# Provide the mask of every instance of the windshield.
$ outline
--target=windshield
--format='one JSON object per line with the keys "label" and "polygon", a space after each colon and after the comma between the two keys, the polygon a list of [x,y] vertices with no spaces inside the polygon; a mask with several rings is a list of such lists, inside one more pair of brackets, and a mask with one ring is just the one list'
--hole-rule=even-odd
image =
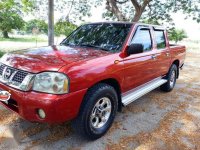
{"label": "windshield", "polygon": [[66,39],[60,44],[64,45],[73,46],[77,46],[84,47],[82,46],[89,47],[93,47],[99,49],[108,51],[112,52],[116,52],[120,51],[127,36],[131,26],[131,24],[88,24],[82,26],[75,31]]}

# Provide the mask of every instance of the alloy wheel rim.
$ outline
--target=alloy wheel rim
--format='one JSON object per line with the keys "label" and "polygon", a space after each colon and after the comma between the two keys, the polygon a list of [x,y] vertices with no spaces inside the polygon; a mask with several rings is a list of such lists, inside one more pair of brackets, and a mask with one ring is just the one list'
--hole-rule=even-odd
{"label": "alloy wheel rim", "polygon": [[112,108],[111,101],[109,98],[105,97],[104,97],[100,99],[99,99],[95,105],[92,111],[90,118],[90,120],[92,127],[96,128],[100,128],[104,126],[106,124],[110,117]]}
{"label": "alloy wheel rim", "polygon": [[170,87],[173,87],[174,86],[175,78],[176,74],[175,71],[173,71],[170,78]]}

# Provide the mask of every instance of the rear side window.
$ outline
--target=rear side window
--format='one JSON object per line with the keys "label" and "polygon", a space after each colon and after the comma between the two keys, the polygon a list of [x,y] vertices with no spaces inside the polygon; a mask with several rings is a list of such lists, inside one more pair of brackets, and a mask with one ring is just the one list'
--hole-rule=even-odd
{"label": "rear side window", "polygon": [[150,30],[148,29],[141,29],[139,28],[136,32],[136,33],[131,43],[132,44],[141,44],[143,45],[143,49],[144,53],[146,51],[150,51],[152,48],[152,41],[150,33]]}
{"label": "rear side window", "polygon": [[153,31],[155,32],[157,47],[157,49],[162,49],[166,48],[166,41],[164,31],[158,30],[160,31]]}

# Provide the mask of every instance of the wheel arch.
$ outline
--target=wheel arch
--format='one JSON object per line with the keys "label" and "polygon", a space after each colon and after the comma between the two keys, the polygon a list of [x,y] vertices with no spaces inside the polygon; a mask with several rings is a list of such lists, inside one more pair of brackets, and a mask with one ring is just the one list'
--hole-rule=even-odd
{"label": "wheel arch", "polygon": [[[106,78],[108,79],[104,79],[94,83],[94,84],[89,87],[85,95],[86,95],[89,90],[96,85],[100,83],[104,83],[109,85],[113,87],[117,93],[118,99],[118,111],[121,111],[122,109],[122,105],[121,92],[121,88],[120,84],[118,80],[114,78]],[[82,101],[81,106],[81,108],[84,103],[84,101]]]}
{"label": "wheel arch", "polygon": [[121,111],[122,110],[122,106],[121,91],[121,87],[119,83],[116,79],[112,78],[110,78],[102,80],[99,82],[95,84],[101,83],[105,83],[111,86],[116,90],[118,98],[118,111]]}

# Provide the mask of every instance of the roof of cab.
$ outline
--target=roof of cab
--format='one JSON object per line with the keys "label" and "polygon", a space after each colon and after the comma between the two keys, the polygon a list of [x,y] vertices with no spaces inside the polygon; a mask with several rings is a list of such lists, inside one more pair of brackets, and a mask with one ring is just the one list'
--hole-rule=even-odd
{"label": "roof of cab", "polygon": [[165,27],[158,25],[147,24],[138,22],[124,22],[118,21],[120,22],[109,21],[105,21],[107,22],[101,22],[87,23],[85,24],[117,24],[132,25],[139,25],[146,26],[150,26],[157,30],[162,30],[167,29]]}
{"label": "roof of cab", "polygon": [[85,24],[115,24],[128,25],[133,25],[135,23],[129,22],[114,22],[108,21],[106,22],[100,22],[88,23]]}

